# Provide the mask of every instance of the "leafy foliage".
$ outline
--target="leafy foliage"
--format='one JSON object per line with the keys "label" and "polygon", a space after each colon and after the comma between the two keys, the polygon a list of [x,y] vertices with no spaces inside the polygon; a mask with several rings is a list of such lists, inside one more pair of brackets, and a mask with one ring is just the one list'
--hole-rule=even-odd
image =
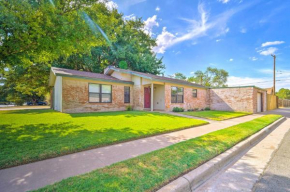
{"label": "leafy foliage", "polygon": [[290,99],[290,89],[281,88],[278,92],[278,93],[275,94],[281,99]]}
{"label": "leafy foliage", "polygon": [[[118,13],[117,9],[110,10],[105,6],[105,1],[87,0],[55,0],[51,1],[25,0],[13,0],[9,1],[0,1],[0,73],[3,74],[4,85],[1,89],[1,95],[7,97],[11,100],[34,98],[45,95],[48,91],[48,84],[49,68],[53,66],[101,73],[109,65],[120,66],[138,71],[159,74],[164,67],[162,63],[162,58],[158,59],[151,49],[156,44],[154,39],[153,39],[143,31],[144,24],[140,19],[125,21],[122,14]],[[108,38],[107,40],[99,31],[94,31],[85,19],[83,13],[86,13],[98,27],[102,29]]]}
{"label": "leafy foliage", "polygon": [[223,69],[220,69],[208,67],[205,72],[200,71],[200,70],[195,72],[194,75],[194,76],[188,78],[188,81],[193,82],[209,87],[226,87],[227,79],[229,75],[228,72]]}
{"label": "leafy foliage", "polygon": [[226,87],[227,79],[229,75],[228,72],[223,69],[220,69],[208,67],[205,72],[203,72],[199,70],[195,72],[193,76],[187,78],[184,74],[180,73],[174,73],[176,74],[169,76],[178,79],[185,80],[195,83],[200,84],[207,87]]}

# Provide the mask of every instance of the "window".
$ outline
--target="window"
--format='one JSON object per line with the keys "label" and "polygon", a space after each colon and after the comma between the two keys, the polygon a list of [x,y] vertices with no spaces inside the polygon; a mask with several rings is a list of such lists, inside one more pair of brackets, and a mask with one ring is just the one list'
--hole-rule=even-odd
{"label": "window", "polygon": [[171,103],[183,103],[184,98],[183,97],[184,93],[183,92],[183,88],[179,87],[171,87]]}
{"label": "window", "polygon": [[197,89],[193,89],[192,92],[193,97],[195,97],[196,99],[197,95]]}
{"label": "window", "polygon": [[112,86],[110,85],[93,84],[89,84],[89,102],[106,103],[111,103],[112,101]]}
{"label": "window", "polygon": [[130,103],[130,87],[128,86],[124,86],[124,103]]}

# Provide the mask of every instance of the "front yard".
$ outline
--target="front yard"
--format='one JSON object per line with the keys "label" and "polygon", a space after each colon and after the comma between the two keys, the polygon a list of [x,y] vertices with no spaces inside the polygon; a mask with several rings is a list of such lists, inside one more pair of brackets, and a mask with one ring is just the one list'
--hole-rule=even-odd
{"label": "front yard", "polygon": [[35,161],[98,147],[111,144],[134,139],[182,129],[207,124],[205,121],[180,117],[164,114],[139,111],[119,112],[90,113],[72,114],[59,113],[52,110],[18,110],[16,111],[0,111],[0,168],[10,167]]}
{"label": "front yard", "polygon": [[156,191],[161,187],[183,174],[194,169],[223,152],[282,117],[279,115],[265,115],[265,116],[220,130],[192,139],[172,145],[168,147],[145,154],[125,161],[119,162],[109,166],[93,171],[89,173],[69,178],[36,191],[120,191],[124,192],[135,191]]}
{"label": "front yard", "polygon": [[213,120],[220,121],[229,119],[243,116],[251,114],[252,113],[242,112],[238,112],[220,111],[189,111],[185,112],[181,112],[182,114],[192,116],[204,118]]}

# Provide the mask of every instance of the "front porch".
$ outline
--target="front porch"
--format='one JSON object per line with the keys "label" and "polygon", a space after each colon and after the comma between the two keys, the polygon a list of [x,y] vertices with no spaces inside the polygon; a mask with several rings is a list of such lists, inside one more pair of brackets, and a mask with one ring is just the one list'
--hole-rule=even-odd
{"label": "front porch", "polygon": [[144,85],[143,84],[144,94],[144,110],[149,111],[164,111],[165,109],[165,85],[160,83],[148,83]]}

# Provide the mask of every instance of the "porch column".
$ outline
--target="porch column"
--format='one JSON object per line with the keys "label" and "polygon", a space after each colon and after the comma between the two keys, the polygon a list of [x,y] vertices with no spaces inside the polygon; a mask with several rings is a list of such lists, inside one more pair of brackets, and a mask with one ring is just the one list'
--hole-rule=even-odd
{"label": "porch column", "polygon": [[154,88],[153,83],[151,83],[151,111],[153,111],[153,92]]}

